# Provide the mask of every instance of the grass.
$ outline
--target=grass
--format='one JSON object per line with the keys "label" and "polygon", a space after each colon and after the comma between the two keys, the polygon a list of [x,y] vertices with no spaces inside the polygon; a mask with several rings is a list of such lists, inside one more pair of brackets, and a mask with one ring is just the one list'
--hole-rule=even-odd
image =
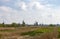
{"label": "grass", "polygon": [[15,32],[15,30],[0,30],[0,32]]}
{"label": "grass", "polygon": [[25,32],[21,33],[21,35],[26,35],[33,36],[44,33],[48,32],[52,32],[53,31],[51,27],[51,29],[47,28],[40,28],[38,29],[33,31]]}
{"label": "grass", "polygon": [[42,32],[38,31],[40,32],[34,31],[31,31],[27,32],[21,33],[21,35],[24,35],[35,36],[36,34],[40,34],[44,32]]}
{"label": "grass", "polygon": [[0,39],[2,36],[2,34],[0,34]]}
{"label": "grass", "polygon": [[58,27],[58,38],[60,38],[60,27]]}
{"label": "grass", "polygon": [[52,32],[54,30],[52,29],[43,28],[36,30],[36,32]]}
{"label": "grass", "polygon": [[[41,34],[46,33],[44,36],[46,36],[50,37],[50,35],[53,36],[50,34],[49,33],[49,32],[53,32],[54,27],[21,27],[17,28],[19,27],[12,29],[11,27],[11,29],[7,27],[6,29],[2,28],[0,28],[0,32],[4,32],[2,34],[0,33],[1,34],[0,37],[2,36],[3,38],[3,36],[7,37],[8,35],[8,37],[13,36],[18,36],[16,37],[21,36],[27,36],[25,35],[32,37],[37,36],[38,39],[39,35],[41,36]],[[58,28],[58,32],[60,32],[60,27],[56,27]],[[60,38],[60,34],[59,33],[58,38]],[[47,35],[48,33],[49,35]],[[54,36],[54,34],[52,35]],[[5,33],[6,32],[8,33]],[[10,32],[12,33],[9,33]],[[43,38],[43,35],[42,36]],[[45,39],[45,38],[44,37],[44,39]]]}
{"label": "grass", "polygon": [[58,38],[60,38],[60,33],[59,31]]}

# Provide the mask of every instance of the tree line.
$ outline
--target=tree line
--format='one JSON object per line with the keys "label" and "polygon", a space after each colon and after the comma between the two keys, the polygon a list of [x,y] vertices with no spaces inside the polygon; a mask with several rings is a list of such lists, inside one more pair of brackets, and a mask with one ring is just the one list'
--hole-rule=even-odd
{"label": "tree line", "polygon": [[17,27],[28,26],[56,26],[52,24],[46,25],[42,24],[38,24],[38,22],[36,22],[32,25],[26,24],[25,21],[22,21],[22,24],[18,23],[6,24],[3,22],[4,23],[0,24],[0,27]]}

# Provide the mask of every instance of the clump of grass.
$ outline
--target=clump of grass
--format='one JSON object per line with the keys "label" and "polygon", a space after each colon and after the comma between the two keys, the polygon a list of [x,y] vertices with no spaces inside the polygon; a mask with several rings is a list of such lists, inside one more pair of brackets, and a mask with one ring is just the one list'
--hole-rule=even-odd
{"label": "clump of grass", "polygon": [[34,36],[37,34],[40,34],[44,32],[38,32],[34,31],[31,31],[27,32],[21,33],[21,35],[25,35]]}
{"label": "clump of grass", "polygon": [[35,35],[35,32],[33,31],[28,31],[30,32],[25,32],[20,35]]}
{"label": "clump of grass", "polygon": [[60,33],[59,31],[58,38],[60,38]]}

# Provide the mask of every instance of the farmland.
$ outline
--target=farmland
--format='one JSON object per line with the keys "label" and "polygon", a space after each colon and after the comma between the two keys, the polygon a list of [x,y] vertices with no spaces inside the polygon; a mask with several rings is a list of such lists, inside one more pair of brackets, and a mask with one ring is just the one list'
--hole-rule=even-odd
{"label": "farmland", "polygon": [[60,27],[43,27],[37,26],[39,27],[35,26],[37,27],[30,26],[32,27],[0,27],[0,39],[59,39],[60,37]]}

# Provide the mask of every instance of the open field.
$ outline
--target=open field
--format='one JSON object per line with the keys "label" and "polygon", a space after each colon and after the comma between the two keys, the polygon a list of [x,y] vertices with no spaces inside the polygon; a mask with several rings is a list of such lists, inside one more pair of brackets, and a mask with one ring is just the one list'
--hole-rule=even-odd
{"label": "open field", "polygon": [[60,37],[60,27],[41,27],[37,26],[39,27],[0,27],[0,39],[59,39]]}

